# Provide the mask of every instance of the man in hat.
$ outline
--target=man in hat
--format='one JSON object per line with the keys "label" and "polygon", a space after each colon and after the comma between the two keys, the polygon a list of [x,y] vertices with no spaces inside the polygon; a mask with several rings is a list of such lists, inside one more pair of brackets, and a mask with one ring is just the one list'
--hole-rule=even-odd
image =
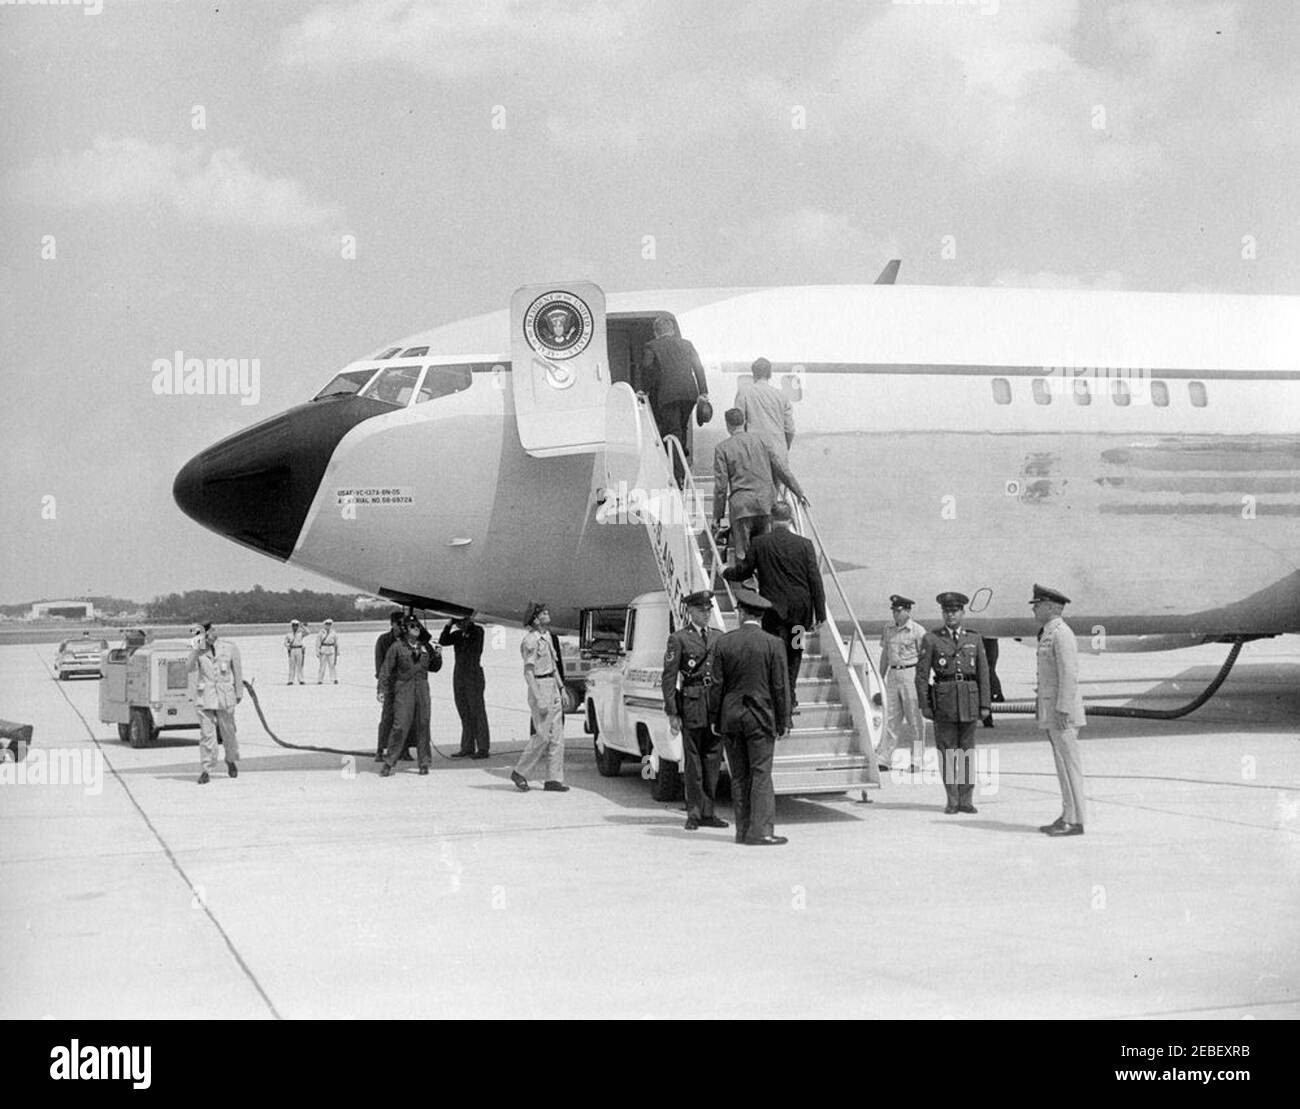
{"label": "man in hat", "polygon": [[[377,683],[389,648],[402,638],[403,612],[393,610],[390,614],[389,630],[377,636],[374,648],[374,675]],[[378,730],[376,762],[382,762],[392,724],[392,691],[390,683],[386,690],[386,695],[382,703],[381,716]]]}
{"label": "man in hat", "polygon": [[392,644],[386,655],[377,680],[377,698],[382,703],[392,690],[392,723],[380,776],[391,776],[413,733],[417,748],[419,775],[428,775],[432,757],[430,728],[431,702],[428,684],[428,674],[442,669],[441,647],[430,644],[428,633],[413,615],[405,620],[402,629],[404,638]]}
{"label": "man in hat", "polygon": [[318,634],[316,652],[318,659],[318,684],[322,684],[328,676],[334,685],[339,683],[336,674],[336,664],[338,653],[338,639],[332,618],[326,618],[323,623],[323,630]]}
{"label": "man in hat", "polygon": [[923,717],[934,721],[935,738],[947,800],[944,813],[976,813],[973,803],[975,731],[977,721],[991,712],[988,667],[981,636],[961,626],[968,597],[952,590],[936,596],[945,620],[943,626],[927,633],[922,640],[915,677],[916,693]]}
{"label": "man in hat", "polygon": [[209,784],[211,770],[216,767],[218,742],[224,745],[228,777],[235,778],[238,774],[239,751],[235,721],[235,709],[242,699],[243,687],[240,653],[235,643],[220,639],[214,625],[206,623],[201,626],[201,639],[193,645],[187,663],[187,671],[197,674],[195,685],[195,706],[199,719],[201,772],[197,783]]}
{"label": "man in hat", "polygon": [[710,718],[714,731],[723,737],[731,773],[736,842],[751,845],[782,845],[788,838],[774,834],[775,798],[771,773],[776,740],[790,729],[790,710],[784,645],[761,628],[761,619],[771,603],[749,589],[737,588],[734,593],[741,620],[740,627],[723,635],[712,649],[708,695]]}
{"label": "man in hat", "polygon": [[[700,396],[707,397],[708,385],[698,353],[692,343],[676,334],[673,321],[668,316],[659,316],[653,322],[654,337],[645,346],[637,382],[637,391],[648,394],[661,437],[676,436],[686,457],[690,458],[690,440],[688,432],[691,414]],[[676,473],[678,483],[684,475]]]}
{"label": "man in hat", "polygon": [[756,575],[760,593],[772,605],[764,614],[763,629],[785,644],[791,708],[797,707],[797,683],[802,661],[804,639],[826,620],[824,588],[812,540],[793,532],[793,508],[783,500],[773,506],[770,518],[773,529],[753,539],[748,554],[734,567],[723,571],[728,580],[745,581]]}
{"label": "man in hat", "polygon": [[714,458],[715,485],[713,520],[719,526],[725,509],[729,514],[732,548],[739,563],[747,555],[751,539],[767,530],[773,504],[776,499],[776,481],[782,482],[805,504],[807,499],[801,487],[785,464],[757,434],[745,430],[743,412],[733,407],[724,414],[729,437],[715,447]]}
{"label": "man in hat", "polygon": [[485,636],[483,626],[475,621],[472,611],[448,623],[440,634],[439,645],[454,647],[453,692],[462,727],[459,751],[452,753],[452,758],[485,759],[489,757],[490,735],[484,698],[485,678],[481,662]]}
{"label": "man in hat", "polygon": [[661,682],[665,708],[672,734],[682,733],[685,790],[687,811],[685,830],[696,830],[699,826],[726,828],[727,822],[716,817],[714,811],[716,787],[721,765],[721,738],[713,733],[709,721],[707,690],[710,650],[723,633],[708,626],[713,604],[712,593],[704,590],[687,595],[683,601],[688,619],[687,625],[669,634]]}
{"label": "man in hat", "polygon": [[304,684],[303,673],[306,640],[309,629],[295,618],[291,623],[289,633],[283,638],[288,658],[288,680],[286,684],[293,685],[296,679],[297,684]]}
{"label": "man in hat", "polygon": [[768,359],[761,357],[753,362],[751,369],[752,381],[748,383],[739,382],[734,406],[744,414],[746,430],[756,434],[772,448],[773,452],[783,463],[787,462],[789,448],[793,442],[795,431],[792,402],[786,394],[772,384],[772,365]]}
{"label": "man in hat", "polygon": [[885,626],[881,634],[879,669],[885,684],[885,728],[881,746],[877,753],[880,770],[890,770],[894,752],[898,746],[902,725],[906,727],[910,764],[916,766],[922,757],[911,752],[923,752],[924,736],[916,689],[915,674],[925,630],[912,616],[913,599],[897,594],[889,597],[893,622]]}
{"label": "man in hat", "polygon": [[1039,829],[1049,836],[1083,835],[1085,815],[1084,779],[1077,730],[1086,723],[1083,701],[1078,684],[1077,648],[1074,633],[1062,619],[1063,606],[1070,601],[1063,593],[1034,583],[1031,604],[1034,616],[1040,625],[1037,650],[1037,721],[1039,729],[1047,731],[1055,762],[1063,801],[1063,812],[1055,821]]}
{"label": "man in hat", "polygon": [[530,602],[525,612],[524,622],[527,630],[521,643],[521,649],[530,715],[534,729],[510,776],[517,789],[529,791],[528,774],[545,759],[547,767],[544,791],[563,792],[570,788],[564,784],[564,723],[562,682],[557,655],[549,630],[550,616],[547,606],[540,602]]}

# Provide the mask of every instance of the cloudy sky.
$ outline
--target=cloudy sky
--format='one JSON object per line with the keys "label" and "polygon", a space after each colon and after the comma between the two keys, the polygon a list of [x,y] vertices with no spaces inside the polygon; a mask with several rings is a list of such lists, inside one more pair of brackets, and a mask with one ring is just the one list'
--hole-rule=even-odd
{"label": "cloudy sky", "polygon": [[[587,277],[610,289],[868,281],[895,255],[907,283],[1054,285],[1169,291],[1300,294],[1300,6],[1292,0],[994,0],[946,4],[777,0],[353,0],[349,2],[94,0],[87,6],[0,5],[4,160],[0,167],[0,348],[5,384],[0,602],[102,592],[140,599],[183,588],[332,587],[208,535],[176,510],[169,489],[178,466],[213,440],[309,397],[341,364],[394,338],[461,316],[505,306],[517,284]],[[260,358],[261,400],[154,395],[152,363],[179,350],[188,358]]]}

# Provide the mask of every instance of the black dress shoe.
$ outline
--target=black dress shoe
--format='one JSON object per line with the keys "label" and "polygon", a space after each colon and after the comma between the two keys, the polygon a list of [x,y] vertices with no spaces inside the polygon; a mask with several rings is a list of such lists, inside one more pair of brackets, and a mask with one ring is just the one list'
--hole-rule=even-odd
{"label": "black dress shoe", "polygon": [[1050,824],[1039,827],[1039,831],[1043,833],[1051,833],[1055,830],[1065,826],[1066,823],[1063,814]]}
{"label": "black dress shoe", "polygon": [[773,835],[754,840],[745,840],[746,845],[761,846],[769,846],[782,845],[788,843],[788,838],[783,836]]}
{"label": "black dress shoe", "polygon": [[1066,823],[1057,828],[1053,828],[1046,833],[1049,837],[1075,836],[1084,834],[1084,828],[1082,824],[1074,824]]}
{"label": "black dress shoe", "polygon": [[453,759],[459,759],[471,757],[471,753],[463,750],[459,750],[452,753],[449,757]]}
{"label": "black dress shoe", "polygon": [[696,830],[700,827],[700,822],[693,818],[688,818],[684,824],[684,829],[690,831]]}
{"label": "black dress shoe", "polygon": [[528,781],[516,771],[512,770],[510,774],[511,780],[520,791],[528,791],[530,788]]}
{"label": "black dress shoe", "polygon": [[380,771],[380,777],[391,777],[394,771],[392,766],[385,764]]}
{"label": "black dress shoe", "polygon": [[383,753],[377,753],[374,758],[374,762],[378,763],[382,763],[384,761],[384,757]]}
{"label": "black dress shoe", "polygon": [[235,778],[238,776],[238,769],[236,764],[232,761],[227,762],[228,777]]}
{"label": "black dress shoe", "polygon": [[419,776],[427,776],[429,773],[429,767],[425,766],[421,766],[418,770]]}
{"label": "black dress shoe", "polygon": [[977,814],[978,810],[973,804],[966,804],[964,805],[959,805],[957,811],[960,813]]}
{"label": "black dress shoe", "polygon": [[950,803],[945,806],[944,811],[945,814],[954,814],[959,811],[956,805]]}
{"label": "black dress shoe", "polygon": [[995,727],[993,717],[991,716],[984,718],[983,725],[986,728],[991,728]]}
{"label": "black dress shoe", "polygon": [[729,827],[728,822],[714,816],[700,819],[699,823],[701,826],[715,828],[724,828]]}
{"label": "black dress shoe", "polygon": [[476,752],[469,756],[471,758],[475,760],[480,760],[489,758],[490,756],[489,752],[483,751],[485,752]]}
{"label": "black dress shoe", "polygon": [[566,792],[571,788],[561,782],[553,780],[548,780],[544,782],[543,791],[560,792]]}
{"label": "black dress shoe", "polygon": [[209,773],[205,770],[201,772],[196,784],[208,784],[210,780]]}

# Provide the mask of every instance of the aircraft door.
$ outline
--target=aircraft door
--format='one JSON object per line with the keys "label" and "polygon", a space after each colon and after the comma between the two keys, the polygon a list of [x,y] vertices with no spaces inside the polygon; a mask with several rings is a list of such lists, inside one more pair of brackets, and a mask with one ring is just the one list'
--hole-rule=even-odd
{"label": "aircraft door", "polygon": [[590,281],[524,286],[515,291],[511,303],[511,348],[513,392],[521,445],[529,454],[540,457],[595,452],[605,446],[605,403],[610,383],[603,290]]}

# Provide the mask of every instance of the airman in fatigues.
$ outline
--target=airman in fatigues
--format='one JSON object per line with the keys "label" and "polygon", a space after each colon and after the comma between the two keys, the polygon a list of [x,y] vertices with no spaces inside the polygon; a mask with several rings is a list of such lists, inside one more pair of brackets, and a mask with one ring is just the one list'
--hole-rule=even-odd
{"label": "airman in fatigues", "polygon": [[946,813],[976,813],[973,803],[975,733],[977,720],[991,713],[988,667],[981,636],[962,627],[962,617],[969,598],[958,592],[944,592],[936,597],[944,616],[944,626],[927,633],[921,643],[915,680],[917,697],[924,718],[934,720],[936,745],[947,797]]}
{"label": "airman in fatigues", "polygon": [[303,673],[306,639],[310,630],[296,619],[291,621],[290,632],[283,638],[288,659],[288,680],[286,684],[293,685],[296,679],[298,684],[304,684]]}
{"label": "airman in fatigues", "polygon": [[671,730],[682,735],[685,791],[687,809],[686,830],[695,830],[700,826],[724,828],[729,824],[714,815],[715,792],[720,771],[722,738],[714,734],[710,726],[707,695],[710,650],[724,632],[708,627],[713,602],[712,593],[704,589],[683,598],[690,623],[668,635],[662,678],[664,702]]}
{"label": "airman in fatigues", "polygon": [[1062,611],[1069,598],[1057,591],[1034,583],[1031,605],[1040,625],[1037,650],[1037,721],[1039,729],[1047,731],[1055,762],[1063,801],[1063,813],[1051,824],[1041,827],[1041,831],[1050,836],[1083,835],[1085,814],[1084,780],[1077,730],[1086,723],[1083,701],[1078,685],[1077,648],[1074,634],[1062,618]]}
{"label": "airman in fatigues", "polygon": [[[909,598],[896,594],[890,597],[891,610],[894,622],[883,629],[880,642],[881,650],[879,668],[885,683],[885,731],[877,756],[881,770],[890,770],[893,754],[899,744],[901,725],[906,725],[909,752],[923,751],[924,728],[918,702],[915,675],[921,646],[926,630],[911,615],[914,602]],[[922,761],[920,754],[912,754],[911,762],[914,766]]]}
{"label": "airman in fatigues", "polygon": [[528,629],[521,643],[521,648],[530,714],[535,729],[510,775],[517,789],[525,791],[529,790],[528,773],[546,759],[547,774],[543,790],[561,792],[570,789],[564,783],[564,733],[563,690],[557,655],[549,633],[550,615],[546,605],[532,601],[526,610],[524,623]]}

